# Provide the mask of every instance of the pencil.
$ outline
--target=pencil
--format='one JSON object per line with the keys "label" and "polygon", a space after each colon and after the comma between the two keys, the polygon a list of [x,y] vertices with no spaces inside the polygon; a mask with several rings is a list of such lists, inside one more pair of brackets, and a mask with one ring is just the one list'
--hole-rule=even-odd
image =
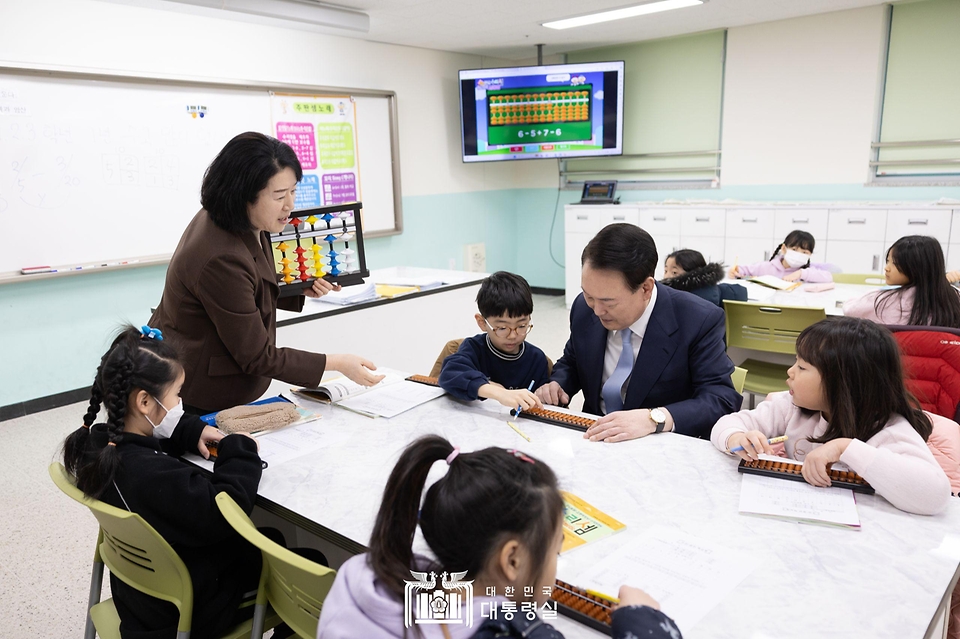
{"label": "pencil", "polygon": [[522,431],[515,423],[511,421],[507,421],[507,424],[517,433],[529,442],[532,442],[531,438]]}
{"label": "pencil", "polygon": [[619,605],[619,599],[591,589],[585,589],[587,593],[593,596],[603,599],[611,601],[614,603]]}
{"label": "pencil", "polygon": [[[772,438],[768,440],[768,443],[773,444],[782,442],[787,441],[788,437],[786,436],[780,436],[778,437]],[[732,453],[744,450],[744,446],[738,446],[728,451]]]}

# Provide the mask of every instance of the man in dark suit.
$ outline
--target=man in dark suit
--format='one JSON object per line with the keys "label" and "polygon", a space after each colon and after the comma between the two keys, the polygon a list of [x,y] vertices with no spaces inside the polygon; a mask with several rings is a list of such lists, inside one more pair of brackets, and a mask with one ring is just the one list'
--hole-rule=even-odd
{"label": "man in dark suit", "polygon": [[555,364],[550,382],[536,390],[544,404],[565,405],[577,391],[584,391],[584,412],[603,415],[585,435],[594,441],[616,442],[672,430],[682,434],[708,439],[713,425],[722,416],[739,410],[742,400],[730,381],[734,366],[726,354],[724,339],[724,311],[696,296],[658,284],[653,276],[658,260],[655,243],[648,233],[630,224],[612,224],[601,230],[583,250],[581,280],[583,293],[574,301],[570,316],[570,336],[561,358]]}

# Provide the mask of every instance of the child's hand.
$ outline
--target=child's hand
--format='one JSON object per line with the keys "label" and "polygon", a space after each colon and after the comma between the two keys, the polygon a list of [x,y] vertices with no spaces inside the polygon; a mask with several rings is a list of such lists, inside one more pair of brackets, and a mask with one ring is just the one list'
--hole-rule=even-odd
{"label": "child's hand", "polygon": [[960,270],[955,270],[946,273],[946,277],[949,283],[954,284],[960,282]]}
{"label": "child's hand", "polygon": [[820,487],[827,487],[831,485],[831,480],[828,473],[828,465],[838,461],[852,439],[848,438],[839,438],[830,441],[812,450],[804,459],[802,470],[803,477],[809,484]]}
{"label": "child's hand", "polygon": [[215,427],[209,426],[205,426],[202,432],[197,446],[199,454],[205,459],[209,459],[210,453],[208,446],[209,443],[219,442],[225,435]]}
{"label": "child's hand", "polygon": [[729,270],[728,275],[730,279],[737,279],[741,277],[740,274],[739,266],[735,265]]}
{"label": "child's hand", "polygon": [[660,609],[659,603],[644,591],[638,588],[622,585],[619,591],[619,606],[648,606],[656,610]]}
{"label": "child's hand", "polygon": [[785,281],[794,282],[799,280],[802,276],[802,268],[792,273],[784,275],[782,278]]}
{"label": "child's hand", "polygon": [[741,445],[744,448],[734,453],[741,458],[748,461],[757,461],[759,453],[772,454],[773,452],[766,435],[760,431],[755,430],[739,433],[735,433],[729,436],[726,443],[728,452]]}
{"label": "child's hand", "polygon": [[519,406],[524,410],[528,410],[532,408],[542,408],[542,404],[539,398],[532,392],[525,389],[519,389],[511,390],[497,388],[493,398],[500,403],[508,408],[515,409]]}
{"label": "child's hand", "polygon": [[540,387],[536,391],[536,395],[543,403],[558,406],[565,406],[569,404],[570,400],[569,396],[557,382],[553,381]]}

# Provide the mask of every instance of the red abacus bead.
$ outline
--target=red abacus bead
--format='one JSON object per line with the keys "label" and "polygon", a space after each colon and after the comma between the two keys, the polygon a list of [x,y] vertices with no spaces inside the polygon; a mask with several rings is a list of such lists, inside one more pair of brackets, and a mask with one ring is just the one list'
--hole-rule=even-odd
{"label": "red abacus bead", "polygon": [[290,220],[290,224],[291,224],[295,227],[299,226],[302,222],[299,218],[294,217],[294,218]]}

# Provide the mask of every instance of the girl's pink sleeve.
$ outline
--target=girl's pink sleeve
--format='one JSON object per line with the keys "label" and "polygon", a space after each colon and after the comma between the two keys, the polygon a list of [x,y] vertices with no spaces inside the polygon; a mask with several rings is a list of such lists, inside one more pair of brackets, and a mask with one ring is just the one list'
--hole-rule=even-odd
{"label": "girl's pink sleeve", "polygon": [[871,320],[877,322],[881,322],[876,313],[875,306],[877,291],[871,291],[859,297],[848,300],[844,303],[842,308],[844,316],[852,317]]}
{"label": "girl's pink sleeve", "polygon": [[832,282],[833,280],[831,272],[823,268],[822,265],[811,265],[811,266],[802,270],[802,275],[801,279],[805,282],[811,283]]}
{"label": "girl's pink sleeve", "polygon": [[744,278],[756,276],[758,270],[759,264],[755,264],[753,265],[738,265],[739,278]]}
{"label": "girl's pink sleeve", "polygon": [[759,430],[768,438],[784,435],[793,403],[788,393],[782,395],[762,402],[754,410],[743,410],[736,413],[726,415],[717,421],[711,432],[711,442],[719,451],[727,452],[727,439],[733,434],[738,432],[742,433],[753,430]]}

